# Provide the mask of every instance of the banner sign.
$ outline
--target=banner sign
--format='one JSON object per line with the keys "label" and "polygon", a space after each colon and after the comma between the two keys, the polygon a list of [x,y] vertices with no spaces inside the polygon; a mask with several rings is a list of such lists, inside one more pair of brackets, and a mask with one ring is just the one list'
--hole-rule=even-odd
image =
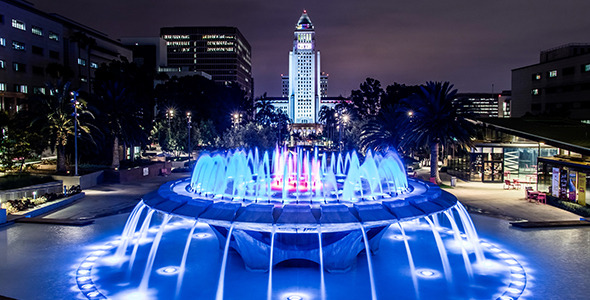
{"label": "banner sign", "polygon": [[557,197],[559,196],[559,170],[560,172],[559,168],[554,168],[556,167],[552,168],[552,182],[551,186],[552,196]]}

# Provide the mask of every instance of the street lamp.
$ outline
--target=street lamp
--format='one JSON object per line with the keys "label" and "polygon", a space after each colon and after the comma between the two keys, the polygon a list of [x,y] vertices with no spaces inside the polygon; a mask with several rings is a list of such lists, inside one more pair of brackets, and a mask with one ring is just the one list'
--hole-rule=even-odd
{"label": "street lamp", "polygon": [[168,123],[168,143],[170,143],[171,135],[171,119],[172,119],[174,115],[174,110],[172,109],[170,109],[166,111],[166,116]]}
{"label": "street lamp", "polygon": [[72,91],[71,94],[73,97],[71,100],[72,104],[74,107],[74,113],[72,114],[74,118],[74,130],[75,138],[74,142],[75,148],[75,172],[74,176],[78,176],[78,154],[77,145],[78,129],[77,122],[78,124],[77,117],[78,117],[77,108],[78,103],[77,100],[78,95],[79,95],[77,91]]}
{"label": "street lamp", "polygon": [[342,132],[344,127],[347,123],[349,120],[349,115],[345,114],[341,114],[340,120],[339,131],[339,141],[340,153],[343,149],[342,134]]}
{"label": "street lamp", "polygon": [[241,123],[242,115],[241,113],[237,113],[237,112],[232,114],[232,122],[234,126],[235,127],[236,127]]}
{"label": "street lamp", "polygon": [[191,144],[190,137],[191,139],[191,131],[192,125],[191,127],[192,119],[191,113],[190,111],[186,113],[187,121],[188,142],[188,146],[187,150],[188,154],[188,159],[189,167],[190,169],[190,161],[192,153]]}

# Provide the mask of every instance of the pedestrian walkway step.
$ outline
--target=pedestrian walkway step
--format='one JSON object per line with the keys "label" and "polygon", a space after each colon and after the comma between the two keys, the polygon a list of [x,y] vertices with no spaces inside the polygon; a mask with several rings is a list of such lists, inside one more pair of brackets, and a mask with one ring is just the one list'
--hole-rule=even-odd
{"label": "pedestrian walkway step", "polygon": [[27,223],[48,224],[57,225],[78,226],[83,226],[88,225],[94,223],[94,220],[90,219],[67,219],[45,218],[40,218],[34,217],[36,218],[21,218],[14,221],[20,223]]}
{"label": "pedestrian walkway step", "polygon": [[510,224],[515,227],[522,228],[533,228],[556,227],[562,227],[585,226],[590,226],[590,222],[584,219],[579,220],[563,221],[553,221],[531,222],[526,221],[524,222],[511,222]]}

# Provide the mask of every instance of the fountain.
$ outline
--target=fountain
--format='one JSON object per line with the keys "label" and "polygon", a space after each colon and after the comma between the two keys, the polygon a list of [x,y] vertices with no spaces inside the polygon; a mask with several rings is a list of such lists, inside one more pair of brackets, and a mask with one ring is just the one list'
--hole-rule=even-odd
{"label": "fountain", "polygon": [[[383,155],[369,153],[362,159],[354,152],[345,155],[298,149],[291,151],[277,147],[272,153],[240,150],[216,155],[203,154],[197,162],[190,178],[164,184],[158,190],[144,196],[129,217],[121,236],[86,257],[76,272],[77,285],[88,299],[122,298],[160,299],[165,298],[266,299],[372,299],[397,297],[412,299],[455,298],[518,299],[526,286],[525,269],[511,255],[489,242],[480,239],[464,207],[449,193],[430,183],[406,177],[404,164],[394,152]],[[361,288],[351,288],[337,279],[356,278],[360,270],[367,272]],[[237,281],[256,293],[244,295],[227,286],[235,287]],[[306,274],[300,283],[289,281],[302,275]],[[227,277],[240,275],[238,279]]]}

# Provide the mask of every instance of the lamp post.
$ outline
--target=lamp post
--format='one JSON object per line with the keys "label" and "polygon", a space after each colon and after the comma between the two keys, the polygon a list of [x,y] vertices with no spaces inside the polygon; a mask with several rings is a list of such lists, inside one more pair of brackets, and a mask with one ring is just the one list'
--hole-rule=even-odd
{"label": "lamp post", "polygon": [[349,120],[349,115],[345,114],[342,114],[341,117],[340,140],[341,140],[340,142],[342,149],[340,151],[344,150],[343,149],[343,144],[341,139],[342,131]]}
{"label": "lamp post", "polygon": [[79,95],[77,91],[72,91],[71,94],[73,97],[71,101],[74,107],[74,111],[73,115],[74,119],[74,132],[75,138],[74,142],[75,148],[75,172],[74,176],[78,176],[78,160],[77,141],[78,135],[77,116],[78,118],[77,107],[78,103],[77,100],[77,96]]}
{"label": "lamp post", "polygon": [[191,131],[192,125],[191,127],[192,119],[191,113],[190,111],[186,113],[187,121],[188,142],[188,146],[187,150],[188,154],[188,159],[189,167],[190,169],[190,162],[192,153],[191,144],[190,137],[191,139]]}
{"label": "lamp post", "polygon": [[171,119],[172,119],[174,115],[174,110],[172,109],[170,109],[166,111],[166,116],[168,123],[168,142],[170,145],[171,133]]}

